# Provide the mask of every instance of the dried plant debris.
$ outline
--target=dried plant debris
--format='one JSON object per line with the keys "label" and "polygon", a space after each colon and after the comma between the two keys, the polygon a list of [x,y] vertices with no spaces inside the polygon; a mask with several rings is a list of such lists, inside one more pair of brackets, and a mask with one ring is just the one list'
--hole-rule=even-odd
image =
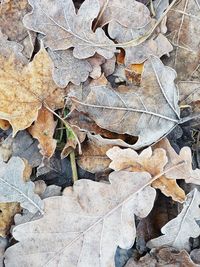
{"label": "dried plant debris", "polygon": [[95,267],[170,266],[194,267],[200,264],[200,128],[200,26],[200,0],[194,0],[43,0],[0,0],[0,266],[10,267],[21,266]]}

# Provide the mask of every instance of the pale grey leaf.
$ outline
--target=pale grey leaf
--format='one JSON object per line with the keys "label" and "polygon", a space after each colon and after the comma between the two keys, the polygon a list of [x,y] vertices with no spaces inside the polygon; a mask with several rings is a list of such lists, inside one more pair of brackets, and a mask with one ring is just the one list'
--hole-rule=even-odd
{"label": "pale grey leaf", "polygon": [[23,160],[18,157],[13,157],[7,162],[9,163],[0,162],[0,202],[19,202],[22,207],[28,210],[33,213],[38,212],[43,213],[43,203],[39,196],[34,193],[34,183],[30,181],[28,182],[24,182],[23,179],[23,174],[25,166]]}
{"label": "pale grey leaf", "polygon": [[110,176],[110,184],[104,183],[99,183],[88,180],[80,180],[76,182],[72,188],[66,188],[64,192],[64,196],[48,198],[45,201],[45,212],[44,217],[36,221],[20,225],[14,228],[13,233],[14,238],[20,242],[6,250],[5,261],[7,267],[15,267],[19,266],[24,267],[28,265],[36,267],[46,266],[55,267],[55,266],[64,267],[68,266],[73,267],[103,267],[114,266],[114,257],[117,246],[119,245],[123,248],[129,248],[133,245],[135,238],[135,229],[134,214],[140,217],[145,217],[151,211],[155,197],[155,190],[148,185],[151,183],[151,176],[147,173],[132,173],[123,171],[121,172],[113,172]]}
{"label": "pale grey leaf", "polygon": [[187,195],[187,199],[180,214],[175,218],[167,223],[166,225],[162,227],[161,231],[163,235],[157,238],[150,240],[146,245],[151,248],[163,246],[168,245],[180,250],[183,249],[190,251],[190,246],[189,239],[190,237],[197,238],[200,234],[200,228],[197,222],[200,218],[200,192],[195,189]]}
{"label": "pale grey leaf", "polygon": [[37,0],[28,0],[33,9],[33,11],[25,16],[23,21],[27,28],[45,35],[44,39],[45,45],[53,50],[64,50],[73,47],[73,55],[77,58],[81,59],[93,56],[96,52],[106,58],[111,58],[116,50],[113,42],[108,38],[103,30],[99,27],[94,33],[92,30],[92,23],[99,13],[100,6],[98,0],[87,0],[82,4],[77,13],[72,0],[61,0],[57,1],[45,0],[41,1]]}
{"label": "pale grey leaf", "polygon": [[169,0],[154,0],[153,3],[154,10],[156,15],[156,17],[155,15],[156,19],[158,19],[163,15],[164,11],[168,8],[169,4]]}

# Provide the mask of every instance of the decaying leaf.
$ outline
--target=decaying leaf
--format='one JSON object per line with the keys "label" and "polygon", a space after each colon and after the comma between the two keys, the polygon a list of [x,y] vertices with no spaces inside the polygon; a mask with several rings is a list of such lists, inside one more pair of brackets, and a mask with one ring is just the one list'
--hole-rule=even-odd
{"label": "decaying leaf", "polygon": [[99,27],[94,33],[91,28],[93,20],[97,17],[100,7],[98,0],[87,0],[82,4],[77,13],[76,13],[74,5],[72,0],[61,1],[53,2],[49,0],[42,2],[38,0],[28,0],[33,9],[33,11],[24,17],[24,23],[27,28],[34,31],[39,32],[45,35],[44,40],[46,46],[53,50],[64,50],[73,47],[73,55],[77,58],[81,59],[93,56],[96,52],[106,58],[111,58],[116,50],[113,42],[106,36],[104,31]]}
{"label": "decaying leaf", "polygon": [[37,119],[38,111],[43,105],[45,105],[54,110],[62,107],[64,102],[64,91],[56,86],[51,77],[51,73],[52,63],[47,53],[43,47],[35,56],[33,61],[26,66],[21,68],[21,70],[17,70],[14,63],[14,57],[12,56],[6,61],[2,55],[0,59],[1,66],[0,71],[0,97],[1,101],[0,106],[0,118],[9,121],[13,128],[13,136],[20,130],[22,130],[28,127]]}
{"label": "decaying leaf", "polygon": [[168,245],[180,250],[183,249],[190,251],[190,247],[189,238],[192,237],[194,238],[200,235],[200,228],[198,224],[197,225],[197,220],[200,220],[200,192],[195,189],[188,194],[187,199],[180,214],[175,218],[167,223],[160,231],[164,234],[157,238],[150,240],[146,245],[151,248],[158,247],[165,245]]}
{"label": "decaying leaf", "polygon": [[147,216],[153,205],[155,197],[155,191],[152,187],[147,186],[151,180],[150,174],[146,173],[114,172],[110,175],[110,180],[111,184],[99,183],[87,180],[79,180],[74,184],[73,189],[68,187],[65,190],[64,196],[45,199],[45,212],[44,217],[36,221],[20,225],[14,228],[13,233],[14,238],[20,242],[7,249],[5,256],[5,262],[8,267],[15,265],[25,266],[32,264],[36,267],[42,265],[55,266],[59,262],[59,266],[75,266],[79,265],[86,266],[114,266],[114,257],[117,245],[123,248],[128,248],[132,246],[135,238],[135,233],[134,214],[140,217]]}
{"label": "decaying leaf", "polygon": [[32,54],[33,50],[33,44],[35,40],[35,34],[28,32],[28,31],[24,26],[22,20],[24,15],[31,9],[29,5],[27,0],[13,1],[15,0],[3,0],[0,4],[0,27],[3,33],[7,35],[11,41],[15,41],[21,44],[22,45],[23,53],[27,58],[30,58]]}
{"label": "decaying leaf", "polygon": [[97,173],[103,171],[108,168],[110,161],[110,160],[106,155],[107,150],[111,148],[113,146],[111,145],[107,145],[101,142],[100,142],[96,139],[88,139],[82,146],[82,155],[79,155],[78,158],[77,162],[80,167],[85,170],[93,173]]}
{"label": "decaying leaf", "polygon": [[113,147],[107,151],[107,155],[112,161],[109,166],[112,169],[116,171],[123,170],[127,170],[133,172],[141,172],[145,171],[149,172],[153,176],[157,175],[162,174],[160,178],[156,180],[152,183],[152,186],[161,190],[163,194],[167,196],[171,196],[175,201],[183,202],[185,199],[185,194],[183,190],[177,185],[176,180],[167,179],[164,173],[167,169],[165,167],[168,161],[165,150],[161,148],[156,149],[152,152],[151,146],[144,150],[139,154],[131,148],[125,149],[121,149],[118,147]]}
{"label": "decaying leaf", "polygon": [[137,261],[133,258],[130,259],[125,266],[126,267],[156,267],[154,266],[159,267],[165,266],[172,267],[197,267],[197,266],[191,259],[189,255],[186,250],[183,250],[179,251],[173,248],[174,247],[163,246],[165,247],[156,248],[151,250],[149,254],[147,254],[139,259],[139,261]]}
{"label": "decaying leaf", "polygon": [[94,85],[91,83],[87,86],[80,88],[74,86],[74,90],[69,93],[74,105],[77,110],[88,114],[90,118],[94,120],[97,124],[99,126],[105,129],[122,134],[126,133],[130,135],[138,136],[138,142],[131,147],[137,149],[149,145],[158,140],[172,129],[179,121],[178,93],[174,81],[176,75],[173,69],[164,66],[158,58],[152,56],[144,65],[144,69],[140,88],[130,87],[119,87],[118,90],[113,88],[109,85]]}
{"label": "decaying leaf", "polygon": [[0,238],[0,266],[3,266],[4,265],[3,260],[4,262],[4,253],[8,244],[8,240],[5,238]]}
{"label": "decaying leaf", "polygon": [[6,237],[9,232],[9,230],[13,222],[14,216],[17,214],[15,213],[19,213],[21,209],[20,208],[19,204],[14,202],[12,204],[12,202],[10,203],[0,203],[0,236],[2,237]]}
{"label": "decaying leaf", "polygon": [[0,128],[3,130],[8,130],[10,127],[10,125],[8,121],[0,119]]}
{"label": "decaying leaf", "polygon": [[169,31],[168,36],[174,46],[174,52],[171,56],[169,60],[170,65],[175,68],[178,74],[178,78],[181,80],[189,80],[196,77],[193,77],[195,73],[199,68],[200,56],[200,29],[199,25],[200,15],[200,5],[199,0],[181,0],[183,1],[178,1],[176,5],[169,11],[168,15],[167,26]]}
{"label": "decaying leaf", "polygon": [[[197,169],[193,170],[192,167],[192,158],[191,151],[189,147],[184,147],[180,150],[179,154],[177,154],[170,144],[168,140],[165,138],[159,142],[153,147],[157,148],[161,148],[165,149],[167,157],[168,157],[168,161],[165,167],[167,169],[169,169],[169,171],[165,174],[167,178],[172,179],[184,179],[186,183],[191,183],[199,185],[200,183],[200,169]],[[170,169],[172,166],[176,166],[178,167]]]}
{"label": "decaying leaf", "polygon": [[39,197],[39,196],[34,193],[34,183],[30,181],[28,182],[24,182],[23,178],[25,165],[23,161],[23,160],[18,157],[13,157],[7,162],[9,163],[4,163],[2,160],[0,163],[0,202],[19,202],[21,206],[22,207],[27,209],[31,212],[36,213],[34,212],[38,211],[43,214],[43,203]]}
{"label": "decaying leaf", "polygon": [[92,68],[88,61],[83,59],[78,59],[73,56],[73,52],[71,50],[53,51],[49,49],[48,48],[48,52],[54,64],[53,74],[53,78],[56,83],[59,87],[63,88],[67,86],[70,81],[74,84],[78,85],[82,82],[86,81],[87,77],[88,78],[89,74],[92,70]]}
{"label": "decaying leaf", "polygon": [[101,6],[99,14],[95,23],[96,27],[99,26],[103,27],[106,23],[107,24],[112,21],[116,21],[122,25],[126,27],[130,27],[131,26],[137,28],[141,27],[141,28],[146,26],[150,21],[150,13],[147,7],[144,5],[134,0],[127,0],[123,1],[117,0],[99,0],[100,6]]}
{"label": "decaying leaf", "polygon": [[49,112],[46,108],[42,107],[39,111],[37,120],[35,122],[28,130],[31,135],[39,141],[39,146],[41,154],[45,157],[50,158],[53,154],[56,148],[56,144],[57,142],[53,137],[56,125],[56,123],[54,120],[53,114]]}

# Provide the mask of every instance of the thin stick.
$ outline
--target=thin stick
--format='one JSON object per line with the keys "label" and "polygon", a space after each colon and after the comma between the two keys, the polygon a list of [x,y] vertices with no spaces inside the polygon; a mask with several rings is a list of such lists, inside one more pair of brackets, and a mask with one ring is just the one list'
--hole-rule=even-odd
{"label": "thin stick", "polygon": [[72,172],[72,175],[73,183],[78,180],[78,176],[76,162],[74,149],[71,153],[70,151],[70,160]]}

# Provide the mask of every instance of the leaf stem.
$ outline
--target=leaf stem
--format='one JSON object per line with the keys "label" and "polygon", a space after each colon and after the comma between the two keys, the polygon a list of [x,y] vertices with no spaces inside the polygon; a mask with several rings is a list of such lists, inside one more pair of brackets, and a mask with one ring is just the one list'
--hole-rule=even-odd
{"label": "leaf stem", "polygon": [[72,172],[72,178],[74,183],[78,180],[78,176],[76,163],[75,154],[74,150],[70,152],[70,160]]}

